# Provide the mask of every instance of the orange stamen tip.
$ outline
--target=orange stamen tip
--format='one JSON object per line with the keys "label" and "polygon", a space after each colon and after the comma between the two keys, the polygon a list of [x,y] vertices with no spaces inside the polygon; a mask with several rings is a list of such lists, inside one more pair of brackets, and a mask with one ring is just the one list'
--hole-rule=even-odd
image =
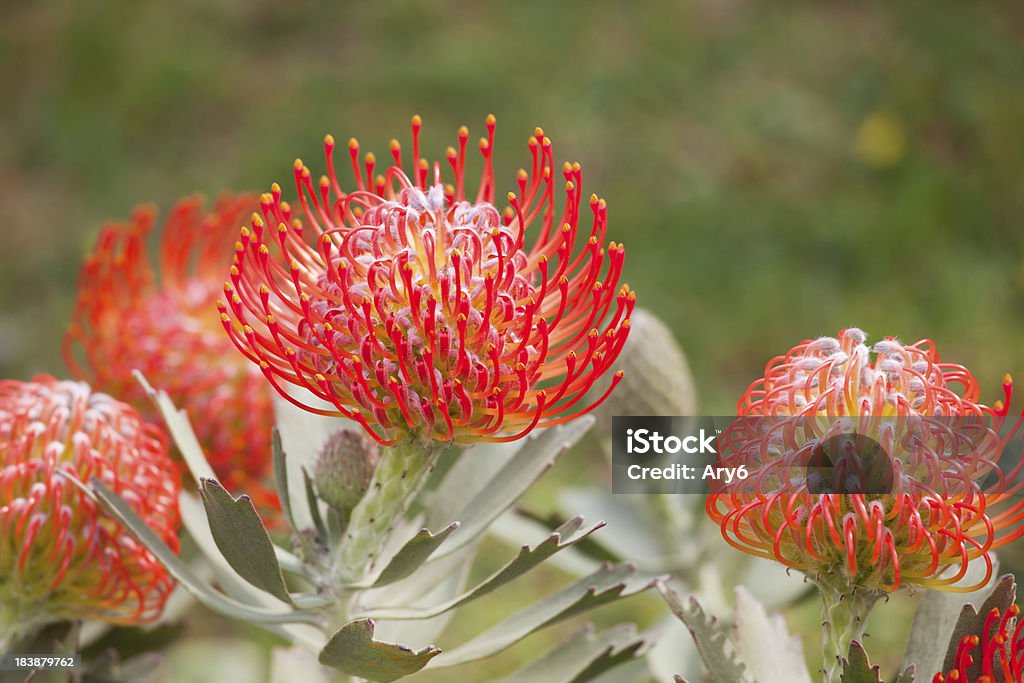
{"label": "orange stamen tip", "polygon": [[534,132],[536,137],[542,138],[544,137],[544,133],[542,128],[540,127],[536,127]]}
{"label": "orange stamen tip", "polygon": [[496,123],[496,119],[495,115],[491,114],[487,114],[486,121],[487,125],[493,125]]}
{"label": "orange stamen tip", "polygon": [[469,130],[467,126],[463,125],[458,130],[458,136],[461,138],[467,138],[469,134]]}
{"label": "orange stamen tip", "polygon": [[319,180],[319,185],[323,188],[328,188],[330,185],[330,181],[326,175],[322,175]]}
{"label": "orange stamen tip", "polygon": [[489,141],[485,138],[480,138],[479,143],[479,145],[482,150],[486,150],[489,146]]}
{"label": "orange stamen tip", "polygon": [[1004,385],[1009,385],[1013,383],[1013,381],[1012,376],[1008,373],[1004,375],[1003,382]]}
{"label": "orange stamen tip", "polygon": [[364,156],[365,163],[372,164],[376,163],[376,158],[374,152],[369,152]]}
{"label": "orange stamen tip", "polygon": [[454,147],[449,146],[446,150],[446,157],[453,160],[458,156]]}
{"label": "orange stamen tip", "polygon": [[326,134],[324,140],[325,145],[333,147],[335,145],[335,141],[334,136],[330,134]]}
{"label": "orange stamen tip", "polygon": [[281,192],[281,188],[279,184],[275,182],[276,183],[272,183],[271,189],[272,193],[279,193]]}
{"label": "orange stamen tip", "polygon": [[349,148],[354,150],[359,148],[359,143],[356,137],[350,137],[347,144]]}
{"label": "orange stamen tip", "polygon": [[302,170],[304,166],[303,162],[300,158],[296,158],[293,164],[294,169],[297,170]]}
{"label": "orange stamen tip", "polygon": [[512,192],[508,192],[507,196],[507,200],[510,202],[514,202],[516,199],[516,194]]}
{"label": "orange stamen tip", "polygon": [[420,115],[417,114],[412,116],[411,120],[411,124],[416,127],[422,126],[422,119]]}
{"label": "orange stamen tip", "polygon": [[429,168],[429,164],[426,158],[421,158],[418,163],[419,168],[425,170]]}
{"label": "orange stamen tip", "polygon": [[396,151],[400,150],[401,146],[397,139],[392,138],[389,143],[389,146],[392,151]]}
{"label": "orange stamen tip", "polygon": [[620,370],[615,373],[614,377],[618,379],[622,379],[624,376],[624,371]]}
{"label": "orange stamen tip", "polygon": [[572,167],[573,171],[581,171],[581,164],[578,162],[573,162]]}
{"label": "orange stamen tip", "polygon": [[572,169],[572,165],[567,161],[563,163],[563,171],[566,172],[570,172]]}

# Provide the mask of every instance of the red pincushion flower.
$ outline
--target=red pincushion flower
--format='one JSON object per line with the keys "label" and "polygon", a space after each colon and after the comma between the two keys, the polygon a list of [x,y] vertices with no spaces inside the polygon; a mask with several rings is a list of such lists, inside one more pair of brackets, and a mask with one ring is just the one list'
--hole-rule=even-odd
{"label": "red pincushion flower", "polygon": [[[566,200],[561,218],[555,219],[552,147],[539,128],[529,142],[533,166],[518,173],[518,196],[511,193],[504,213],[494,206],[495,182],[492,167],[494,117],[487,118],[488,137],[479,142],[485,165],[476,198],[468,200],[464,186],[467,128],[459,129],[458,148],[447,149],[454,184],[442,185],[440,164],[431,165],[419,156],[420,117],[413,117],[412,179],[403,168],[400,143],[390,142],[394,165],[375,177],[375,156],[367,154],[360,169],[358,142],[348,141],[356,189],[343,192],[333,166],[334,138],[325,140],[327,173],[316,184],[304,163],[295,161],[294,175],[304,222],[295,217],[277,185],[261,199],[262,216],[243,229],[221,307],[223,324],[241,352],[259,366],[283,396],[310,411],[353,418],[386,445],[404,436],[439,441],[513,440],[533,429],[570,420],[593,407],[580,403],[587,391],[612,366],[627,336],[634,296],[627,286],[617,286],[624,259],[624,247],[613,242],[602,248],[608,217],[603,199],[589,198],[594,220],[589,230],[580,228],[581,172],[578,163],[563,166]],[[328,407],[290,396],[286,383],[307,390]],[[526,248],[526,230],[537,222],[540,228],[532,247]]]}
{"label": "red pincushion flower", "polygon": [[[993,608],[988,614],[981,634],[966,635],[960,640],[954,660],[954,667],[946,674],[938,673],[932,678],[933,683],[1024,683],[1024,622],[1019,621],[1020,608],[1013,604],[1003,615],[998,608]],[[970,671],[980,669],[980,674],[972,679]]]}
{"label": "red pincushion flower", "polygon": [[[995,475],[1004,443],[1016,433],[1021,422],[1006,423],[1007,410],[1000,401],[993,409],[978,403],[979,387],[973,376],[962,366],[943,363],[929,340],[906,346],[889,337],[869,348],[862,331],[848,328],[835,337],[806,341],[769,363],[763,378],[752,384],[737,406],[739,419],[722,434],[718,455],[723,466],[746,466],[749,478],[714,488],[705,508],[731,545],[751,554],[775,560],[816,577],[839,577],[846,585],[892,591],[905,584],[958,591],[969,562],[982,561],[988,568],[982,586],[993,569],[988,552],[1023,535],[1024,503],[1015,500],[1017,463],[1010,474]],[[854,436],[839,438],[855,457],[836,459],[835,474],[861,488],[821,490],[807,468],[821,445],[842,431]],[[884,473],[870,462],[878,445],[887,456]],[[871,476],[878,475],[885,488],[872,490]],[[1008,376],[1003,387],[1008,404],[1013,387]],[[872,445],[866,454],[856,452],[865,442]],[[995,484],[983,481],[992,474]]]}
{"label": "red pincushion flower", "polygon": [[[105,225],[83,267],[74,319],[65,339],[65,356],[73,374],[102,390],[134,404],[148,418],[158,419],[155,408],[132,373],[136,368],[187,412],[214,471],[229,489],[240,489],[265,506],[275,506],[276,496],[265,483],[270,471],[270,436],[273,423],[270,390],[261,374],[239,357],[221,331],[215,304],[221,286],[223,263],[231,249],[240,221],[258,206],[253,196],[222,196],[210,212],[204,212],[200,198],[186,198],[171,209],[163,228],[156,268],[147,253],[146,241],[155,223],[155,210],[149,207],[137,209],[130,222]],[[79,345],[86,364],[77,363],[74,345]]]}
{"label": "red pincushion flower", "polygon": [[0,641],[5,627],[18,631],[54,619],[94,619],[118,623],[145,623],[158,617],[175,583],[162,565],[94,501],[58,473],[63,471],[85,482],[95,476],[114,491],[176,552],[177,548],[179,476],[168,455],[166,438],[158,428],[143,421],[135,408],[93,391],[86,384],[39,376],[32,382],[0,381]]}

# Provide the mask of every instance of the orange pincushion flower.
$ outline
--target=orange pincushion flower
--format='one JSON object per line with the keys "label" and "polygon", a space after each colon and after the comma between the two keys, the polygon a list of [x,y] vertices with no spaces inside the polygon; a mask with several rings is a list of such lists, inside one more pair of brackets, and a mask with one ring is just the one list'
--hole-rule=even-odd
{"label": "orange pincushion flower", "polygon": [[[715,487],[705,507],[731,545],[748,553],[778,561],[816,577],[840,577],[848,585],[892,591],[906,584],[957,591],[970,562],[984,562],[987,576],[974,589],[984,584],[993,569],[989,551],[1023,535],[1024,504],[1016,500],[1018,462],[1011,474],[998,473],[997,465],[1005,443],[1017,432],[1021,421],[1006,422],[1007,409],[999,401],[993,409],[978,403],[979,387],[971,373],[961,366],[943,363],[929,340],[906,346],[891,337],[868,348],[864,332],[847,328],[836,337],[806,341],[769,363],[763,378],[752,384],[737,406],[739,418],[722,436],[718,455],[722,466],[746,466],[748,479]],[[852,489],[820,489],[811,475],[814,453],[838,436],[851,455],[834,462],[835,470]],[[887,453],[882,469],[858,468],[875,451],[861,448],[867,442]],[[1008,376],[1003,386],[1007,405],[1013,388]],[[870,490],[872,476],[884,483],[884,490]]]}
{"label": "orange pincushion flower", "polygon": [[[987,614],[981,634],[964,635],[958,644],[953,667],[948,673],[936,673],[931,683],[1024,683],[1024,623],[1019,620],[1020,608],[1013,604],[1004,614],[996,607]],[[972,677],[972,673],[980,669],[980,674]]]}
{"label": "orange pincushion flower", "polygon": [[[257,206],[254,196],[222,196],[211,212],[204,212],[200,198],[186,198],[171,209],[163,228],[156,267],[147,254],[146,241],[155,223],[155,209],[139,208],[129,223],[106,224],[83,268],[73,323],[65,339],[65,356],[73,374],[102,390],[134,404],[149,418],[158,418],[152,404],[132,373],[136,368],[187,412],[213,469],[229,489],[239,488],[264,505],[273,505],[277,498],[265,481],[270,471],[270,436],[273,423],[270,392],[262,375],[239,357],[221,331],[215,304],[221,285],[223,263],[231,249],[239,221]],[[79,345],[86,364],[77,363],[74,345]]]}
{"label": "orange pincushion flower", "polygon": [[[240,350],[257,365],[285,397],[310,411],[349,417],[359,422],[382,443],[393,444],[403,435],[439,441],[513,440],[533,429],[570,420],[593,407],[580,403],[587,391],[612,366],[627,336],[634,295],[618,282],[624,259],[624,247],[613,242],[603,248],[608,215],[603,201],[591,195],[592,226],[580,227],[581,171],[578,163],[563,166],[566,201],[562,216],[555,220],[552,147],[539,128],[530,140],[531,170],[518,171],[518,195],[509,194],[509,207],[502,212],[494,205],[495,183],[492,162],[494,117],[487,118],[488,137],[479,141],[485,164],[476,198],[468,200],[464,186],[467,128],[459,130],[458,147],[446,151],[454,184],[442,185],[440,164],[431,165],[419,155],[420,118],[414,116],[411,178],[403,166],[399,142],[390,142],[394,165],[375,177],[376,157],[367,153],[360,168],[358,142],[348,141],[356,188],[343,192],[333,166],[334,139],[325,138],[327,174],[316,183],[305,164],[295,161],[294,175],[304,222],[295,217],[277,185],[260,200],[262,213],[243,229],[221,307],[223,325]],[[326,409],[290,396],[283,384],[297,385],[328,405]],[[540,223],[534,246],[526,247],[526,230]]]}
{"label": "orange pincushion flower", "polygon": [[175,583],[162,565],[92,499],[59,474],[63,471],[85,482],[94,476],[116,492],[175,552],[177,547],[179,477],[168,455],[166,438],[158,428],[143,421],[135,409],[104,394],[92,392],[86,384],[39,376],[32,382],[0,381],[0,624],[22,629],[51,620],[84,618],[119,623],[142,623],[158,618]]}

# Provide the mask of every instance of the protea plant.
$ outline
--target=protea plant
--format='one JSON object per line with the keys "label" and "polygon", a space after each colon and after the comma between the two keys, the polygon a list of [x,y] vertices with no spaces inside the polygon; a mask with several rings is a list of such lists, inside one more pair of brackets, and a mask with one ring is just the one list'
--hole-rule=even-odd
{"label": "protea plant", "polygon": [[30,382],[0,381],[0,650],[53,620],[90,619],[122,624],[143,624],[158,618],[175,582],[159,561],[91,497],[74,487],[74,482],[92,478],[120,497],[126,509],[149,526],[153,535],[171,554],[178,552],[178,473],[167,452],[167,440],[161,429],[143,421],[135,409],[85,385],[41,375]]}
{"label": "protea plant", "polygon": [[[602,245],[608,220],[604,202],[592,196],[593,224],[580,234],[581,172],[579,164],[564,165],[566,204],[556,223],[551,143],[539,129],[530,139],[531,171],[521,170],[505,212],[494,207],[493,116],[480,146],[486,165],[475,200],[466,199],[464,171],[468,130],[459,130],[459,148],[448,150],[453,182],[444,186],[440,167],[419,158],[420,118],[414,117],[411,176],[403,169],[400,144],[392,142],[394,165],[375,177],[375,157],[367,154],[360,169],[358,142],[349,141],[355,187],[343,192],[332,163],[333,138],[326,139],[328,173],[315,185],[302,162],[294,164],[300,218],[275,185],[240,236],[220,310],[227,334],[279,393],[274,479],[291,535],[275,545],[247,496],[235,497],[217,480],[187,422],[163,392],[152,392],[200,488],[200,498],[182,494],[184,522],[217,569],[221,593],[198,579],[107,486],[93,480],[92,494],[137,534],[199,600],[227,615],[258,623],[317,653],[320,663],[362,680],[391,681],[429,667],[453,666],[492,655],[538,629],[651,586],[656,577],[639,575],[629,563],[608,564],[445,653],[429,644],[460,607],[499,589],[600,528],[576,516],[520,551],[481,582],[467,587],[468,571],[489,527],[594,423],[586,413],[612,391],[620,376],[610,371],[628,332],[634,294],[617,284],[625,253],[620,244]],[[559,680],[588,680],[641,652],[647,641],[627,627],[598,634],[586,630],[549,656],[560,662]],[[607,374],[610,386],[595,401],[584,398],[593,384]],[[524,681],[549,668],[545,659],[521,672]],[[527,228],[540,224],[533,248],[525,249]],[[443,475],[429,478],[436,462],[444,462]]]}

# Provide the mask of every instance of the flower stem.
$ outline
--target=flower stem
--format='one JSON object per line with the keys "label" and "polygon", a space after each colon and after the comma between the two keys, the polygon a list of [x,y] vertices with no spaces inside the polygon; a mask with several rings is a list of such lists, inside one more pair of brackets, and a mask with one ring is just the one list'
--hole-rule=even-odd
{"label": "flower stem", "polygon": [[339,568],[347,582],[357,582],[367,575],[393,527],[423,486],[433,468],[442,449],[435,442],[425,443],[410,440],[382,450],[380,459],[366,494],[353,510],[349,519],[345,537],[339,552]]}
{"label": "flower stem", "polygon": [[868,616],[882,593],[879,591],[851,586],[832,577],[820,577],[816,581],[822,600],[823,658],[824,683],[840,683],[843,669],[843,661],[848,658],[851,643],[855,640],[861,641],[865,634]]}

